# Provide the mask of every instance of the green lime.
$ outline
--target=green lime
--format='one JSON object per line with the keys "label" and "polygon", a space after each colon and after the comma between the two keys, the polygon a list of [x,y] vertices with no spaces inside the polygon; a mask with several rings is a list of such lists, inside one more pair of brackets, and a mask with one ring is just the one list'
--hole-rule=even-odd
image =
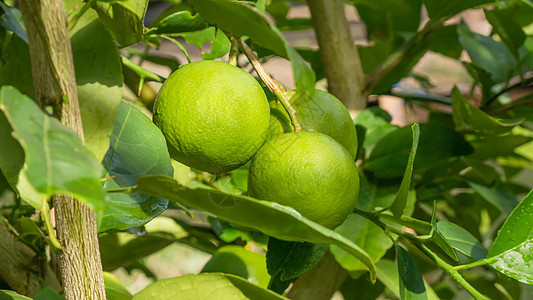
{"label": "green lime", "polygon": [[171,157],[187,166],[211,173],[224,173],[237,168],[247,162],[264,143],[269,124],[269,106],[265,95],[259,83],[247,72],[227,63],[216,61],[202,61],[188,64],[180,68],[169,76],[160,90],[154,106],[154,122],[161,130],[166,139]]}
{"label": "green lime", "polygon": [[[296,93],[292,90],[285,93],[290,100],[291,106],[297,111],[297,117],[304,131],[315,131],[324,133],[330,136],[345,147],[354,159],[357,151],[357,134],[354,124],[348,111],[344,105],[333,95],[324,91],[316,90],[313,96],[309,97],[304,95],[293,97]],[[292,131],[290,120],[288,115],[281,104],[277,100],[271,102],[271,115],[268,139],[283,133],[287,133]]]}
{"label": "green lime", "polygon": [[329,228],[335,228],[344,222],[349,213],[355,208],[359,190],[359,178],[357,169],[352,157],[344,147],[332,138],[322,133],[321,132],[296,132],[283,134],[265,143],[253,159],[250,168],[248,180],[248,194],[258,199],[273,201],[293,208],[307,218]]}

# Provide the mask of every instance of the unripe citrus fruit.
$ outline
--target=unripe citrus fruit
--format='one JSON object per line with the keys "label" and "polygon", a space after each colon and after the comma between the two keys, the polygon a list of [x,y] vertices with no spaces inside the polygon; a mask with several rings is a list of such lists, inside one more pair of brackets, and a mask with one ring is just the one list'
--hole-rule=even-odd
{"label": "unripe citrus fruit", "polygon": [[[286,92],[286,96],[290,99],[291,105],[297,112],[297,117],[304,131],[315,131],[324,133],[330,136],[345,147],[354,159],[355,158],[357,149],[357,134],[354,124],[348,111],[344,105],[334,95],[317,89],[312,97],[304,96],[292,97],[296,94],[292,91]],[[271,116],[269,134],[269,138],[292,131],[289,117],[279,101],[273,101],[271,104]]]}
{"label": "unripe citrus fruit", "polygon": [[193,168],[212,173],[223,173],[237,168],[248,161],[264,143],[269,123],[269,106],[265,95],[259,83],[248,73],[232,65],[217,61],[201,61],[185,65],[170,75],[161,88],[154,106],[154,123],[160,128],[166,139],[171,157],[180,162]]}
{"label": "unripe citrus fruit", "polygon": [[359,190],[359,178],[356,166],[352,157],[344,147],[332,138],[322,133],[316,132],[294,132],[281,135],[269,141],[261,148],[253,159],[250,167],[248,181],[248,191],[249,195],[258,199],[273,201],[293,208],[307,218],[329,228],[335,228],[344,222],[349,213],[355,208]]}

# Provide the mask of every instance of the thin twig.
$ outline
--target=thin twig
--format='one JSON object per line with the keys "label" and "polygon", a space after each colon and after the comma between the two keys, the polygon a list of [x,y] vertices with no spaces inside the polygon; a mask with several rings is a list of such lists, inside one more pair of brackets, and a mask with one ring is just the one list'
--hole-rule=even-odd
{"label": "thin twig", "polygon": [[453,278],[460,284],[462,285],[464,289],[470,293],[475,299],[487,300],[491,299],[482,294],[478,291],[465,280],[462,276],[454,267],[447,263],[425,246],[423,245],[419,245],[419,249],[423,251],[426,255],[433,259],[437,265],[446,271]]}
{"label": "thin twig", "polygon": [[451,105],[452,101],[450,98],[437,95],[430,94],[410,93],[396,92],[392,92],[388,94],[395,97],[397,97],[402,98],[408,100],[417,100],[421,101],[438,103],[440,104]]}
{"label": "thin twig", "polygon": [[454,266],[453,269],[456,270],[463,270],[472,268],[485,265],[490,263],[496,260],[495,256],[491,258],[487,258],[472,262],[472,263],[462,265]]}
{"label": "thin twig", "polygon": [[528,85],[533,82],[533,77],[529,77],[523,81],[522,80],[519,82],[510,86],[504,88],[493,96],[485,103],[483,104],[481,108],[485,108],[498,98],[498,97],[507,92],[513,89],[520,87],[524,87]]}
{"label": "thin twig", "polygon": [[158,35],[158,37],[163,38],[173,43],[180,48],[180,49],[186,57],[186,58],[189,64],[190,62],[191,64],[191,60],[189,55],[187,51],[183,45],[179,42],[176,40],[172,38],[167,35]]}
{"label": "thin twig", "polygon": [[291,124],[295,132],[301,131],[302,129],[300,123],[297,118],[297,114],[293,107],[291,106],[289,101],[285,95],[285,91],[282,86],[273,79],[264,69],[249,47],[243,40],[239,38],[240,45],[243,52],[248,59],[259,76],[265,84],[266,84],[270,91],[274,93],[286,111],[289,115],[291,122]]}
{"label": "thin twig", "polygon": [[239,42],[237,38],[233,36],[231,36],[230,39],[231,42],[231,46],[229,54],[229,58],[228,63],[232,65],[237,66],[238,61],[239,49]]}
{"label": "thin twig", "polygon": [[375,86],[388,74],[405,59],[412,56],[414,51],[420,46],[428,35],[436,29],[440,27],[444,24],[445,19],[438,19],[436,20],[431,20],[425,25],[423,29],[419,32],[410,40],[392,54],[374,69],[371,73],[366,76],[364,84],[364,91],[369,94]]}
{"label": "thin twig", "polygon": [[489,299],[480,293],[473,287],[459,274],[458,269],[477,266],[473,263],[468,265],[458,266],[454,267],[444,261],[423,244],[424,242],[432,240],[429,238],[421,238],[409,233],[399,230],[384,223],[375,215],[371,213],[356,209],[353,211],[369,220],[384,230],[385,234],[388,231],[398,235],[403,239],[411,242],[420,249],[440,267],[448,273],[460,284],[476,299]]}

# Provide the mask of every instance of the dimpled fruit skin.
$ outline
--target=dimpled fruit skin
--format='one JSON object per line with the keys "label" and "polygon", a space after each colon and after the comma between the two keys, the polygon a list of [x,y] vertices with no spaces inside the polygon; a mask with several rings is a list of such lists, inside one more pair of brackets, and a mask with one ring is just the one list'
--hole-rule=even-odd
{"label": "dimpled fruit skin", "polygon": [[[296,94],[292,91],[285,92],[291,101],[291,106],[297,111],[297,117],[305,131],[315,131],[324,133],[332,137],[346,148],[354,159],[357,151],[357,133],[354,124],[348,111],[339,99],[331,94],[317,89],[312,97],[299,97],[291,99]],[[275,103],[271,102],[271,115],[268,139],[283,133],[291,132],[290,119],[280,103],[276,99]]]}
{"label": "dimpled fruit skin", "polygon": [[170,75],[161,88],[154,106],[154,122],[161,130],[165,136],[171,157],[180,162],[194,168],[215,174],[227,172],[237,168],[247,162],[264,143],[269,124],[269,105],[261,86],[250,74],[232,65],[217,61],[201,61],[185,65]]}
{"label": "dimpled fruit skin", "polygon": [[343,146],[327,135],[317,132],[295,132],[281,135],[269,141],[261,148],[253,159],[250,168],[248,180],[248,194],[258,199],[273,201],[294,208],[305,217],[329,228],[335,228],[344,222],[349,213],[355,208],[359,190],[359,178],[356,166],[351,156]]}

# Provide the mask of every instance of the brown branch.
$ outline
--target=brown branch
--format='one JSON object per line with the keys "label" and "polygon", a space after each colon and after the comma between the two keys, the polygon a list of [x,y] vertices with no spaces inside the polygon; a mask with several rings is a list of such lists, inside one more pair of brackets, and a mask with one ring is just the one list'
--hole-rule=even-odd
{"label": "brown branch", "polygon": [[[63,123],[77,132],[81,139],[84,139],[79,107],[69,32],[67,28],[67,20],[62,1],[58,0],[20,0],[19,3],[28,36],[36,101],[44,106],[52,106],[56,117]],[[63,247],[60,257],[60,266],[66,299],[105,299],[105,293],[98,242],[95,212],[86,205],[68,196],[56,194],[53,198],[59,239]]]}
{"label": "brown branch", "polygon": [[252,51],[248,46],[243,40],[239,38],[238,40],[240,43],[243,52],[253,67],[256,72],[271,92],[275,94],[278,99],[289,116],[292,126],[295,132],[298,132],[302,130],[301,125],[297,117],[297,112],[291,105],[289,100],[285,94],[285,89],[268,74]]}
{"label": "brown branch", "polygon": [[309,0],[308,2],[311,13],[313,26],[316,33],[320,49],[321,57],[328,83],[328,88],[331,93],[341,100],[352,114],[356,114],[366,108],[367,96],[363,91],[363,73],[360,59],[356,48],[350,33],[348,22],[344,13],[344,7],[343,0]]}
{"label": "brown branch", "polygon": [[0,278],[10,286],[17,293],[31,297],[35,296],[42,288],[47,287],[57,291],[62,290],[59,282],[49,264],[45,263],[36,265],[34,260],[37,255],[31,248],[24,244],[15,240],[14,236],[9,232],[4,223],[0,221]]}

